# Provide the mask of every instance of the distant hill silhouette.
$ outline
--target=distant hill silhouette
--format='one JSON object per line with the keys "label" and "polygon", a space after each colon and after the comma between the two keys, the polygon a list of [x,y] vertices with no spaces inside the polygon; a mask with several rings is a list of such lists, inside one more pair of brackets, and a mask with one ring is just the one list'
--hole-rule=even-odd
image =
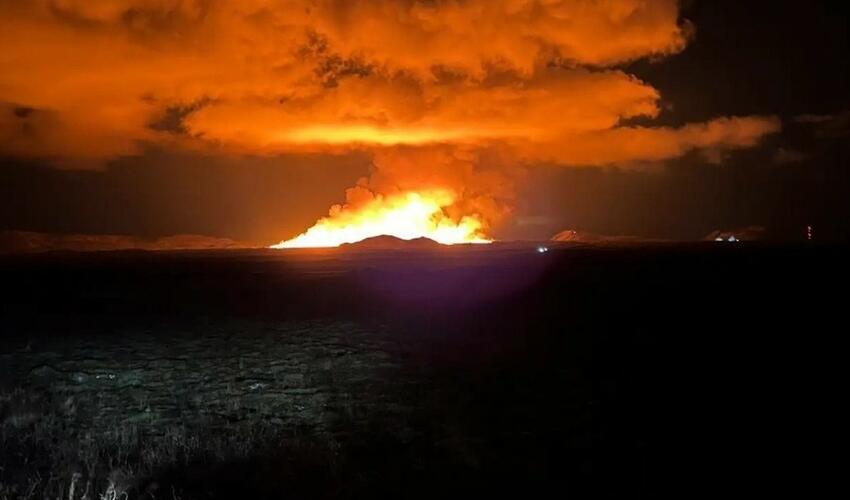
{"label": "distant hill silhouette", "polygon": [[0,253],[28,253],[58,250],[81,251],[138,250],[194,250],[252,248],[252,245],[227,238],[221,238],[201,235],[187,234],[175,235],[153,239],[147,239],[135,236],[121,235],[52,234],[26,231],[1,231],[0,236]]}
{"label": "distant hill silhouette", "polygon": [[379,235],[353,243],[341,245],[341,248],[351,249],[386,250],[426,249],[432,249],[441,247],[441,244],[429,238],[423,237],[406,240],[394,236],[386,235]]}
{"label": "distant hill silhouette", "polygon": [[558,233],[551,238],[553,242],[576,243],[596,244],[601,243],[632,243],[658,241],[662,241],[642,238],[634,236],[616,235],[604,235],[576,230],[565,230]]}

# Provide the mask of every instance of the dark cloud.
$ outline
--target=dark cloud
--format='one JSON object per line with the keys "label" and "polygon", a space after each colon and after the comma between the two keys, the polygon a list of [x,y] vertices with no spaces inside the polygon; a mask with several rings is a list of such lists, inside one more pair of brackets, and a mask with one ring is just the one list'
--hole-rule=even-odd
{"label": "dark cloud", "polygon": [[212,101],[207,98],[202,98],[192,103],[184,105],[177,104],[166,107],[162,114],[153,121],[149,125],[152,130],[179,135],[187,135],[189,131],[184,122],[187,117]]}
{"label": "dark cloud", "polygon": [[833,114],[827,115],[801,115],[795,118],[797,122],[809,125],[813,128],[818,136],[825,138],[840,139],[850,135],[850,111],[844,111]]}
{"label": "dark cloud", "polygon": [[29,117],[35,110],[34,108],[23,106],[13,106],[12,111],[13,115],[18,118],[24,119]]}
{"label": "dark cloud", "polygon": [[778,164],[784,164],[800,162],[805,160],[806,156],[804,153],[792,149],[788,149],[781,147],[776,150],[773,159],[773,161]]}
{"label": "dark cloud", "polygon": [[794,117],[794,121],[798,123],[816,124],[828,122],[834,120],[834,115],[803,114]]}

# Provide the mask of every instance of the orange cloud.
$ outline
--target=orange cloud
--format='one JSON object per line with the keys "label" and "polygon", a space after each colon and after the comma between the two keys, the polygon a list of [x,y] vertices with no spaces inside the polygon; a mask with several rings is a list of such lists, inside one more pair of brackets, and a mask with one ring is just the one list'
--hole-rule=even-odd
{"label": "orange cloud", "polygon": [[527,142],[518,147],[518,155],[530,161],[550,161],[579,166],[614,165],[625,165],[643,162],[656,162],[679,157],[693,150],[703,150],[712,153],[722,150],[740,149],[754,146],[761,137],[778,131],[782,125],[776,117],[727,117],[715,119],[705,123],[692,123],[679,128],[659,127],[616,127],[605,130],[567,136],[559,143],[543,143]]}
{"label": "orange cloud", "polygon": [[503,139],[544,138],[557,139],[565,134],[610,129],[623,119],[639,116],[654,116],[658,113],[656,89],[620,71],[592,71],[578,69],[571,71],[555,71],[530,80],[508,74],[503,82],[487,83],[454,82],[425,84],[408,76],[373,75],[343,80],[333,87],[314,95],[296,96],[273,102],[249,99],[206,106],[186,118],[186,127],[203,137],[242,147],[278,151],[305,144],[333,145],[351,143],[381,145],[451,143],[479,143]]}
{"label": "orange cloud", "polygon": [[[161,142],[253,153],[272,153],[300,149],[434,144],[530,143],[569,163],[594,164],[673,156],[692,148],[728,146],[724,133],[707,132],[696,142],[691,127],[679,131],[619,128],[622,119],[658,115],[658,91],[613,66],[634,59],[667,55],[683,50],[692,28],[679,20],[676,0],[479,0],[434,2],[414,1],[253,0],[210,2],[199,0],[35,0],[0,4],[0,102],[6,102],[0,114],[0,150],[6,154],[84,159],[108,158],[138,152],[140,144]],[[660,154],[647,154],[639,144],[661,140]],[[590,156],[600,141],[620,152],[601,151],[596,161]],[[711,122],[710,127],[736,127],[737,120]],[[14,109],[33,109],[25,117]],[[553,154],[562,145],[565,153]]]}

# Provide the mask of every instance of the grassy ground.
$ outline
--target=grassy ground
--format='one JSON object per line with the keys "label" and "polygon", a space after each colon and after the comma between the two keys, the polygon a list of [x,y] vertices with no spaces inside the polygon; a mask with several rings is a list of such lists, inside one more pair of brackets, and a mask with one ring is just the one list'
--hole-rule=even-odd
{"label": "grassy ground", "polygon": [[307,253],[69,254],[0,259],[0,281],[7,292],[0,307],[0,499],[409,498],[508,496],[590,498],[687,498],[788,493],[810,497],[826,490],[836,466],[824,449],[838,435],[845,353],[835,326],[842,324],[843,301],[830,286],[847,278],[846,253],[842,248],[702,245],[555,249],[541,256],[531,248],[450,250],[433,253],[349,254],[329,252]]}
{"label": "grassy ground", "polygon": [[146,494],[162,488],[155,478],[168,470],[203,463],[231,463],[279,452],[301,454],[319,446],[331,466],[334,452],[361,416],[368,415],[373,426],[377,405],[385,415],[384,432],[403,436],[409,429],[392,429],[406,410],[397,395],[404,380],[390,372],[400,372],[382,332],[364,330],[351,323],[259,323],[247,321],[217,322],[181,330],[161,324],[147,332],[124,332],[108,338],[73,338],[47,344],[33,341],[4,357],[19,380],[6,382],[7,389],[0,395],[0,410],[3,454],[0,491],[7,497],[94,498],[125,493]]}

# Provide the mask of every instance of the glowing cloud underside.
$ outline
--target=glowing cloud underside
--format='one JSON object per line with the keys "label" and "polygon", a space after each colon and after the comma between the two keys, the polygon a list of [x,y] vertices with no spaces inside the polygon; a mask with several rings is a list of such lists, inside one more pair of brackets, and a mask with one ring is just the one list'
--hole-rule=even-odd
{"label": "glowing cloud underside", "polygon": [[294,238],[280,242],[271,248],[302,248],[335,247],[345,243],[354,243],[374,236],[389,235],[408,240],[424,236],[443,244],[478,243],[488,243],[492,241],[484,237],[482,223],[476,216],[464,216],[455,221],[444,212],[444,208],[452,204],[456,197],[451,191],[436,190],[424,192],[408,192],[392,196],[379,195],[362,206],[353,209],[338,205],[332,208],[329,216],[321,219],[304,233]]}
{"label": "glowing cloud underside", "polygon": [[461,129],[449,130],[407,129],[390,130],[369,126],[315,126],[295,129],[291,131],[279,134],[278,139],[284,143],[303,144],[322,144],[337,145],[354,144],[387,145],[410,145],[457,141],[465,139],[471,140],[477,135],[474,131]]}

